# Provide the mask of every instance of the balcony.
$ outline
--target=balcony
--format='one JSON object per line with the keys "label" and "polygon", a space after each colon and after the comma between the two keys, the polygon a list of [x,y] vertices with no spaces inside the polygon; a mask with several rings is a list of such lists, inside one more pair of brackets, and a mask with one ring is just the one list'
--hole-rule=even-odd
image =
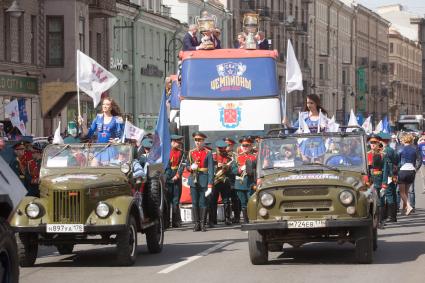
{"label": "balcony", "polygon": [[[90,17],[95,18],[115,17],[117,14],[116,8],[116,4],[117,0],[89,0],[89,9]],[[119,2],[130,3],[129,1],[119,0],[118,0]]]}
{"label": "balcony", "polygon": [[240,9],[241,13],[251,13],[256,11],[256,1],[254,0],[241,0],[240,3]]}
{"label": "balcony", "polygon": [[299,22],[298,21],[295,25],[295,31],[300,34],[304,34],[308,32],[308,28],[307,23]]}

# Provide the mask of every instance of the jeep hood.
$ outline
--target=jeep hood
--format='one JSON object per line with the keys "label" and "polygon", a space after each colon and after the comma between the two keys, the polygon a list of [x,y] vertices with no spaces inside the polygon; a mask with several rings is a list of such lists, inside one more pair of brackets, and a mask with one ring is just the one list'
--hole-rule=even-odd
{"label": "jeep hood", "polygon": [[63,190],[68,189],[87,189],[101,187],[121,186],[127,183],[127,180],[125,176],[121,174],[109,174],[101,173],[103,174],[83,173],[73,173],[71,174],[64,174],[47,176],[43,178],[41,185],[43,188]]}

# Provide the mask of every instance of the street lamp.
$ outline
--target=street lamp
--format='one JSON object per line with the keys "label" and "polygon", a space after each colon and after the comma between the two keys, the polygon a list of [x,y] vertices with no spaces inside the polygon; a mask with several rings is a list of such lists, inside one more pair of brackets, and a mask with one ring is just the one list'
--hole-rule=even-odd
{"label": "street lamp", "polygon": [[11,5],[6,11],[11,17],[18,18],[22,16],[24,12],[24,10],[20,8],[19,4],[17,0],[14,0]]}
{"label": "street lamp", "polygon": [[[174,32],[174,33],[172,38],[167,42],[167,37],[165,37],[165,42],[166,50],[165,48],[164,67],[164,75],[166,78],[167,74],[167,70],[169,70],[170,62],[170,53],[172,52],[174,66],[176,66],[176,60],[177,56],[176,55],[176,51],[180,50],[182,48],[183,44],[182,40],[176,37],[177,35],[180,31],[180,29],[179,29]],[[174,69],[173,72],[175,71]]]}

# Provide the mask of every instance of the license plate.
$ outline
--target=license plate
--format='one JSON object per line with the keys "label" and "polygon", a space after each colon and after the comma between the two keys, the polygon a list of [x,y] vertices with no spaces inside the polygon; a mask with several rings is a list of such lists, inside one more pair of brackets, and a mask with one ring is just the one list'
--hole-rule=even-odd
{"label": "license plate", "polygon": [[84,232],[84,225],[82,224],[47,224],[46,227],[46,232],[49,233],[80,233]]}
{"label": "license plate", "polygon": [[289,229],[296,229],[311,228],[315,228],[326,227],[326,220],[304,220],[302,221],[288,221],[287,224]]}

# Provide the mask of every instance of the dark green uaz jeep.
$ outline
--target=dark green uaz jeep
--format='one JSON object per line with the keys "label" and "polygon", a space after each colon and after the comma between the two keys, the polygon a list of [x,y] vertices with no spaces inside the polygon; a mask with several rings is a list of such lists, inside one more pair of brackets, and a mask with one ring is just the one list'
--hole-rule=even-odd
{"label": "dark green uaz jeep", "polygon": [[363,131],[339,133],[301,134],[282,135],[277,131],[275,135],[266,136],[260,144],[257,165],[257,188],[255,193],[250,199],[248,205],[249,224],[242,225],[242,230],[248,230],[250,259],[253,264],[263,264],[268,262],[268,251],[281,251],[284,243],[297,247],[309,242],[336,241],[340,243],[349,242],[355,244],[356,260],[360,263],[372,263],[373,252],[377,247],[377,198],[376,191],[366,184],[368,171],[365,144],[365,135]]}
{"label": "dark green uaz jeep", "polygon": [[148,168],[148,175],[138,180],[133,169],[133,146],[125,144],[68,144],[66,145],[49,145],[44,151],[40,176],[40,198],[32,197],[25,197],[17,208],[10,221],[11,226],[18,235],[19,260],[21,266],[33,266],[37,256],[38,245],[55,245],[60,254],[71,254],[75,244],[115,244],[117,248],[117,265],[130,265],[135,262],[137,254],[137,232],[146,233],[147,248],[152,254],[162,251],[164,231],[162,211],[164,200],[163,184],[164,184],[162,165],[153,165]]}

